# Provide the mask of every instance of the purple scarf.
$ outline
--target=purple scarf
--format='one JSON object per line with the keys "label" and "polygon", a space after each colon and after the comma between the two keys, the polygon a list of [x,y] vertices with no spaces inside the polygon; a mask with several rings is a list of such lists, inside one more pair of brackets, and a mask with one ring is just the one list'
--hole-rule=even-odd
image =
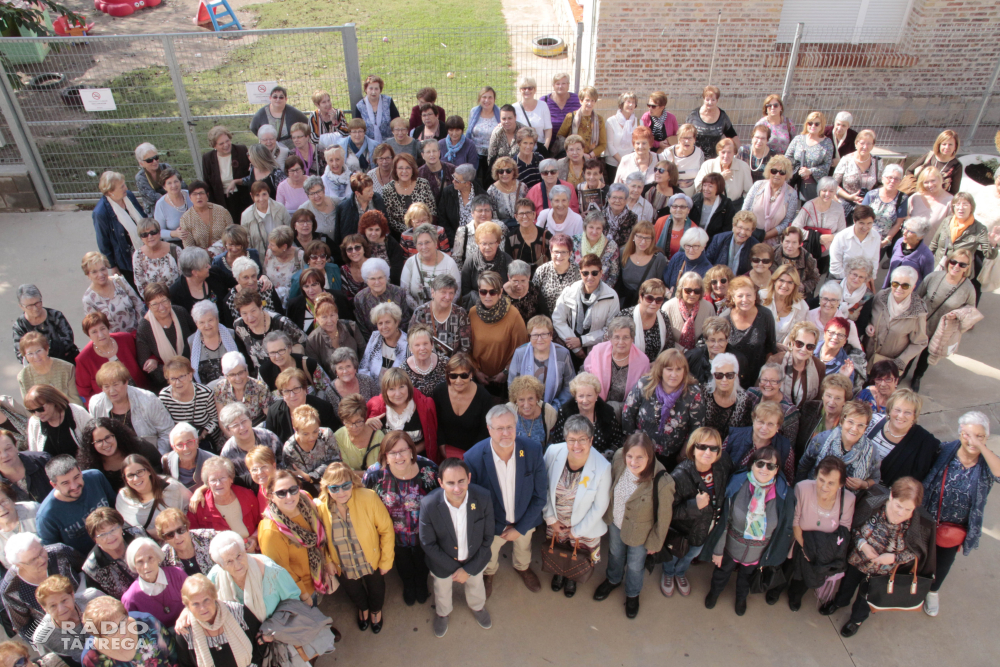
{"label": "purple scarf", "polygon": [[655,390],[655,396],[657,400],[661,405],[660,423],[659,426],[661,433],[662,431],[672,409],[684,390],[684,386],[672,393],[666,393],[661,384],[658,384]]}

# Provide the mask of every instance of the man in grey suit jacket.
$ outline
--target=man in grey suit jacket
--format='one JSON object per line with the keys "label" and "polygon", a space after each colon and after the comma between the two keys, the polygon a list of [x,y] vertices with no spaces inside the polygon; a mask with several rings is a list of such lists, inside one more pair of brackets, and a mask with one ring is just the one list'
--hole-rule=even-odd
{"label": "man in grey suit jacket", "polygon": [[467,603],[480,626],[488,630],[491,626],[491,618],[484,606],[487,598],[484,580],[484,571],[491,558],[494,529],[493,505],[490,492],[471,483],[471,473],[468,465],[458,458],[447,458],[438,468],[438,480],[440,487],[426,496],[421,503],[419,531],[421,545],[433,579],[435,603],[434,631],[437,637],[444,637],[448,627],[448,618],[453,608],[452,595],[453,582],[464,584]]}

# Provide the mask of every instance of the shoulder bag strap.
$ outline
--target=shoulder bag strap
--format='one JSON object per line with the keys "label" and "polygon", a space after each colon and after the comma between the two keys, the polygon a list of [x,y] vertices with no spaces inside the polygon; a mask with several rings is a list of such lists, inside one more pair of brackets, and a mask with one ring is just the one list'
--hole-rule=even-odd
{"label": "shoulder bag strap", "polygon": [[526,124],[529,128],[533,127],[530,122],[526,108],[524,108],[523,103],[517,103],[516,106],[520,108],[525,119]]}
{"label": "shoulder bag strap", "polygon": [[[928,314],[926,319],[931,319],[943,306],[947,301],[957,290],[960,287],[964,284],[965,280],[964,280],[958,285],[954,286],[951,290],[935,309],[930,313]],[[941,280],[936,288],[934,294],[930,296],[933,299],[941,285],[946,280],[943,276]]]}
{"label": "shoulder bag strap", "polygon": [[655,474],[652,482],[653,486],[653,502],[654,524],[658,524],[658,483],[661,477],[666,474],[666,470],[663,470]]}
{"label": "shoulder bag strap", "polygon": [[373,442],[375,433],[374,430],[370,437],[369,442],[362,458],[362,464],[367,470],[367,457],[376,447],[380,447],[381,442],[377,445],[373,444]]}
{"label": "shoulder bag strap", "polygon": [[939,500],[936,519],[937,523],[940,524],[941,513],[942,509],[943,500],[943,496],[945,488],[945,482],[947,477],[948,469],[950,462],[946,464],[942,472],[942,476],[941,487],[939,496]]}

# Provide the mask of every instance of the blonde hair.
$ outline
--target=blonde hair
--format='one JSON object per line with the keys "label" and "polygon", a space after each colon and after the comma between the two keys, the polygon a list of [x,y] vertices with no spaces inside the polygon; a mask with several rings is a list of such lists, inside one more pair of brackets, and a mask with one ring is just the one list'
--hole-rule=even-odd
{"label": "blonde hair", "polygon": [[107,257],[103,254],[97,251],[90,251],[84,255],[81,261],[81,268],[85,276],[90,274],[88,273],[94,265],[100,263],[105,267],[110,268],[110,263]]}
{"label": "blonde hair", "polygon": [[824,113],[820,111],[813,111],[808,114],[803,124],[801,134],[805,135],[808,134],[808,123],[813,120],[818,120],[821,130],[825,130],[826,124],[826,118]]}
{"label": "blonde hair", "polygon": [[106,195],[113,189],[119,185],[125,183],[125,177],[120,173],[112,171],[106,171],[101,174],[99,181],[98,188],[102,195]]}
{"label": "blonde hair", "polygon": [[933,166],[928,166],[920,170],[916,180],[917,186],[917,191],[921,193],[925,192],[924,183],[929,177],[935,176],[943,182],[942,175],[939,169]]}
{"label": "blonde hair", "polygon": [[776,284],[779,279],[786,275],[794,281],[794,288],[789,296],[786,305],[790,307],[796,304],[804,298],[799,290],[801,282],[797,269],[791,264],[785,264],[778,267],[772,274],[763,301],[763,305],[767,306],[771,306],[774,302],[777,295],[776,290]]}
{"label": "blonde hair", "polygon": [[[721,449],[722,439],[720,434],[715,428],[709,427],[699,427],[692,432],[687,441],[683,449],[683,454],[684,458],[693,460],[693,453],[694,445],[706,438],[713,440]],[[719,455],[721,458],[721,450]]]}
{"label": "blonde hair", "polygon": [[756,406],[752,412],[752,417],[753,421],[760,419],[765,419],[771,416],[777,420],[777,425],[780,430],[784,423],[784,411],[779,403],[772,401],[763,401]]}
{"label": "blonde hair", "polygon": [[210,598],[218,600],[217,588],[208,577],[200,573],[188,577],[184,582],[181,588],[180,593],[182,600],[186,605],[190,598],[195,594],[200,592],[204,592],[208,594]]}
{"label": "blonde hair", "polygon": [[292,424],[295,431],[303,429],[311,425],[319,426],[320,422],[319,412],[312,406],[303,404],[295,408],[292,414]]}
{"label": "blonde hair", "polygon": [[577,374],[575,378],[570,381],[569,387],[571,394],[575,395],[578,389],[584,386],[588,386],[594,389],[595,393],[599,396],[601,391],[601,384],[599,379],[593,374],[585,371]]}
{"label": "blonde hair", "polygon": [[516,403],[517,399],[523,394],[527,392],[533,392],[540,403],[544,398],[544,386],[534,375],[520,375],[511,382],[509,390],[509,397],[511,402]]}
{"label": "blonde hair", "polygon": [[414,228],[413,219],[419,215],[423,215],[426,219],[426,223],[420,224],[433,224],[434,218],[427,204],[420,202],[413,202],[404,214],[404,225],[408,228]]}
{"label": "blonde hair", "polygon": [[685,378],[682,384],[686,387],[696,383],[695,379],[691,376],[687,360],[682,352],[674,348],[669,348],[658,355],[651,366],[646,382],[642,390],[644,397],[648,399],[652,397],[656,388],[662,381],[663,370],[669,367],[684,368]]}
{"label": "blonde hair", "polygon": [[580,135],[576,134],[572,134],[565,138],[564,146],[576,145],[585,146],[586,145],[583,139]]}
{"label": "blonde hair", "polygon": [[474,234],[475,242],[480,243],[486,235],[494,235],[499,243],[503,238],[503,232],[501,228],[497,223],[491,221],[487,221],[480,224],[476,229]]}
{"label": "blonde hair", "polygon": [[598,92],[596,88],[592,86],[588,86],[583,88],[579,91],[578,96],[581,100],[585,98],[591,99],[596,102],[599,98]]}
{"label": "blonde hair", "polygon": [[333,485],[340,485],[350,480],[356,488],[361,486],[361,479],[360,475],[345,464],[341,462],[333,462],[327,467],[322,476],[320,484],[321,489],[319,498],[321,502],[328,504],[334,502],[328,490],[328,486]]}

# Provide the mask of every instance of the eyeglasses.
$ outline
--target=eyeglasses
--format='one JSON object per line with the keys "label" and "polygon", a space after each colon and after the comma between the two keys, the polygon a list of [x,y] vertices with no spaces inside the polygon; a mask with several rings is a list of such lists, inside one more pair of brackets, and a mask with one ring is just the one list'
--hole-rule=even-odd
{"label": "eyeglasses", "polygon": [[596,277],[601,274],[601,270],[594,270],[588,271],[584,270],[580,272],[582,277]]}
{"label": "eyeglasses", "polygon": [[846,339],[847,335],[843,333],[837,332],[829,332],[825,335],[828,339],[833,340]]}
{"label": "eyeglasses", "polygon": [[353,481],[348,481],[344,483],[339,485],[327,485],[328,492],[335,494],[342,491],[350,491],[353,486]]}
{"label": "eyeglasses", "polygon": [[700,296],[703,292],[703,288],[699,287],[695,288],[691,288],[685,287],[682,292],[686,295],[696,294]]}
{"label": "eyeglasses", "polygon": [[687,205],[688,204],[682,202],[678,202],[670,205],[670,208],[674,208],[686,210],[690,209],[691,207]]}
{"label": "eyeglasses", "polygon": [[662,305],[666,299],[662,296],[656,296],[647,294],[642,297],[643,301],[649,304]]}
{"label": "eyeglasses", "polygon": [[268,357],[277,357],[283,355],[288,352],[288,348],[284,346],[283,348],[270,351],[267,352]]}
{"label": "eyeglasses", "polygon": [[723,279],[719,279],[711,280],[710,283],[712,286],[729,284],[728,283],[728,279],[726,278],[721,278]]}
{"label": "eyeglasses", "polygon": [[[262,466],[256,466],[250,469],[251,475],[259,475],[268,472],[274,468],[274,466],[268,465],[264,465]],[[233,427],[233,423],[228,426]]]}
{"label": "eyeglasses", "polygon": [[768,379],[760,378],[758,384],[760,387],[771,386],[776,386],[780,384],[780,380],[772,380]]}
{"label": "eyeglasses", "polygon": [[770,170],[770,174],[772,175],[779,174],[783,176],[786,175],[786,171],[782,169],[775,168],[771,168]]}
{"label": "eyeglasses", "polygon": [[813,351],[816,347],[816,343],[807,343],[801,340],[797,339],[793,341],[796,349],[802,349],[803,347],[808,351]]}
{"label": "eyeglasses", "polygon": [[181,526],[176,529],[169,532],[161,533],[160,537],[165,541],[171,540],[177,536],[182,536],[187,533],[189,529],[187,527]]}
{"label": "eyeglasses", "polygon": [[543,340],[548,338],[553,335],[549,332],[543,332],[541,333],[534,333],[529,335],[529,338],[533,340]]}
{"label": "eyeglasses", "polygon": [[183,382],[187,378],[192,376],[194,372],[190,372],[178,376],[174,376],[167,379],[168,383],[173,384],[179,384]]}
{"label": "eyeglasses", "polygon": [[820,297],[820,304],[831,305],[836,305],[840,303],[840,299],[834,298]]}
{"label": "eyeglasses", "polygon": [[957,260],[951,259],[947,261],[949,266],[957,266],[963,269],[967,269],[970,263],[965,262],[961,262]]}
{"label": "eyeglasses", "polygon": [[43,412],[46,408],[46,404],[42,404],[41,406],[34,408],[27,408],[30,413],[35,414],[39,414]]}
{"label": "eyeglasses", "polygon": [[658,168],[654,168],[654,171],[659,174],[663,174],[667,172],[667,168],[656,167]]}
{"label": "eyeglasses", "polygon": [[150,231],[146,232],[143,232],[138,235],[140,239],[144,239],[148,237],[154,236],[158,236],[159,235],[159,231]]}
{"label": "eyeglasses", "polygon": [[97,540],[105,539],[123,531],[123,525],[116,525],[115,527],[102,533],[100,533],[94,536],[94,539]]}
{"label": "eyeglasses", "polygon": [[170,307],[171,303],[169,299],[164,298],[148,304],[149,307],[157,309],[165,307]]}
{"label": "eyeglasses", "polygon": [[345,247],[346,252],[351,253],[351,252],[355,252],[363,250],[363,246],[359,245],[353,245]]}
{"label": "eyeglasses", "polygon": [[892,281],[890,284],[893,289],[899,289],[908,290],[912,287],[910,283],[901,283],[897,281]]}
{"label": "eyeglasses", "polygon": [[287,388],[281,391],[281,395],[286,398],[294,396],[298,394],[303,391],[303,387],[299,386],[297,387]]}
{"label": "eyeglasses", "polygon": [[154,162],[159,161],[160,157],[159,155],[155,155],[151,157],[143,160],[143,162],[149,164]]}
{"label": "eyeglasses", "polygon": [[892,384],[898,381],[896,378],[889,376],[882,377],[874,378],[873,382],[877,385],[882,384]]}
{"label": "eyeglasses", "polygon": [[294,485],[286,489],[278,490],[273,491],[275,497],[283,499],[287,497],[293,497],[298,495],[300,490],[299,485]]}
{"label": "eyeglasses", "polygon": [[549,175],[553,175],[558,173],[558,171],[556,170],[547,170],[543,171],[539,171],[542,176]]}
{"label": "eyeglasses", "polygon": [[699,451],[708,451],[713,453],[717,453],[721,452],[721,447],[717,445],[714,445],[706,443],[696,443],[693,448]]}
{"label": "eyeglasses", "polygon": [[448,373],[448,377],[452,380],[460,379],[467,380],[471,377],[471,373],[467,372],[462,372],[460,373]]}
{"label": "eyeglasses", "polygon": [[778,463],[771,463],[763,460],[759,460],[754,463],[754,467],[758,469],[766,469],[773,472],[778,469]]}
{"label": "eyeglasses", "polygon": [[733,380],[736,376],[736,372],[714,372],[713,375],[716,380],[724,380],[722,379]]}
{"label": "eyeglasses", "polygon": [[479,291],[480,296],[496,296],[500,293],[499,290],[493,289],[487,289],[481,288],[477,291]]}
{"label": "eyeglasses", "polygon": [[504,168],[502,169],[498,169],[497,172],[499,175],[508,174],[513,174],[514,169],[508,168]]}
{"label": "eyeglasses", "polygon": [[515,217],[520,218],[534,218],[534,211],[526,210],[524,211],[518,211],[515,215]]}
{"label": "eyeglasses", "polygon": [[773,102],[766,105],[765,104],[766,108],[781,108],[781,104],[774,102]]}
{"label": "eyeglasses", "polygon": [[391,458],[398,459],[402,458],[411,451],[407,448],[401,450],[389,452],[386,454],[387,458]]}
{"label": "eyeglasses", "polygon": [[145,469],[141,469],[132,473],[126,473],[125,478],[129,481],[135,481],[139,479],[143,478],[148,475],[148,471]]}
{"label": "eyeglasses", "polygon": [[767,258],[757,257],[755,258],[751,258],[751,263],[756,264],[760,264],[769,265],[773,261]]}

